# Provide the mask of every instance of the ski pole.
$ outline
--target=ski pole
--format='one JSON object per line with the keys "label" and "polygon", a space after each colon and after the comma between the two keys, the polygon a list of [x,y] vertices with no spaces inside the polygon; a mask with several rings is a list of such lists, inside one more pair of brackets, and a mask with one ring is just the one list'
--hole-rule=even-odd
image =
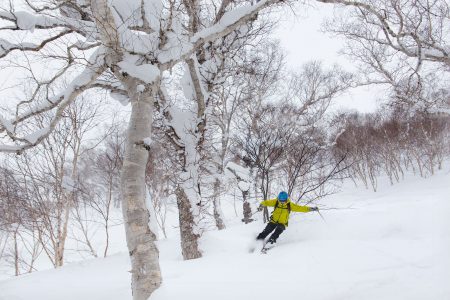
{"label": "ski pole", "polygon": [[317,212],[323,221],[327,224],[327,223],[325,219],[322,214],[321,214],[319,210],[317,210]]}
{"label": "ski pole", "polygon": [[353,210],[358,208],[348,207],[343,207],[341,208],[321,208],[320,210],[324,211],[329,210]]}

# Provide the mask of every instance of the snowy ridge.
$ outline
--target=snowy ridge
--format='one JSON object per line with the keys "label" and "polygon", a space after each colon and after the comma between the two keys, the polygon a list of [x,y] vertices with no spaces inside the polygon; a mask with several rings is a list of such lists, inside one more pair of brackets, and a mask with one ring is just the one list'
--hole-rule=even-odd
{"label": "snowy ridge", "polygon": [[[290,300],[306,299],[311,300],[335,299],[358,300],[396,300],[400,299],[417,300],[429,299],[440,300],[450,299],[450,287],[447,282],[450,274],[450,223],[449,216],[450,172],[442,171],[437,175],[427,179],[412,177],[394,186],[385,185],[376,193],[347,184],[341,193],[325,198],[320,204],[326,223],[315,213],[293,214],[288,228],[279,239],[278,246],[265,255],[247,253],[252,239],[264,226],[261,220],[243,226],[232,213],[230,206],[226,212],[228,230],[206,232],[202,239],[203,258],[184,262],[181,257],[178,237],[173,235],[166,240],[158,241],[164,285],[152,295],[151,300],[185,299],[209,300],[250,299],[274,300],[280,298]],[[0,282],[0,300],[32,300],[36,299],[57,300],[93,299],[98,300],[118,300],[131,299],[129,281],[129,261],[126,252],[103,259],[97,259],[71,264],[58,270],[43,271]]]}

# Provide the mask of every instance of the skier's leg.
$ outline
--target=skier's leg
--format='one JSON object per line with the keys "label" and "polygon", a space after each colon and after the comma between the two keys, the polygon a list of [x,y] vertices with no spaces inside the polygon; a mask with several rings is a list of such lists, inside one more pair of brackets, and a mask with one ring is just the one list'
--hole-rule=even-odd
{"label": "skier's leg", "polygon": [[274,244],[272,243],[276,243],[276,241],[280,235],[285,229],[285,225],[281,224],[275,224],[276,226],[275,230],[271,236],[270,237],[268,242]]}
{"label": "skier's leg", "polygon": [[254,243],[254,244],[251,245],[249,249],[249,250],[252,254],[256,248],[258,248],[262,247],[264,243],[264,239],[276,228],[276,224],[269,222],[264,229],[257,237]]}
{"label": "skier's leg", "polygon": [[262,240],[266,238],[277,226],[277,224],[270,222],[266,225],[266,226],[264,230],[258,235],[256,239],[258,240]]}

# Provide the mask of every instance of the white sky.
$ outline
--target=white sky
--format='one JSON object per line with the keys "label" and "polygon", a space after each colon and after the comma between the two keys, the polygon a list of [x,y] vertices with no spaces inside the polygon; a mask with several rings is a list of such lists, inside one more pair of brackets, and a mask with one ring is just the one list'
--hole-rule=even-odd
{"label": "white sky", "polygon": [[[354,71],[354,66],[350,60],[346,57],[338,54],[339,50],[345,46],[343,40],[325,33],[321,32],[321,25],[326,17],[331,17],[333,13],[333,6],[319,3],[314,7],[299,6],[295,9],[295,13],[284,11],[281,20],[279,28],[275,32],[274,37],[280,40],[282,46],[287,53],[287,61],[290,68],[300,67],[304,63],[311,60],[318,60],[323,61],[325,67],[338,64],[346,70],[350,71]],[[382,93],[381,89],[373,87],[360,87],[351,91],[337,99],[334,109],[344,108],[355,109],[362,112],[373,112],[378,106],[376,97]]]}

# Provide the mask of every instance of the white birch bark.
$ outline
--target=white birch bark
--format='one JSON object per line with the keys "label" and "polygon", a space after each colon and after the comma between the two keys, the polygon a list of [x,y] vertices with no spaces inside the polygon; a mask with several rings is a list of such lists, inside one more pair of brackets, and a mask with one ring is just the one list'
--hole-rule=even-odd
{"label": "white birch bark", "polygon": [[[161,284],[161,275],[159,263],[159,252],[155,243],[156,235],[151,230],[149,226],[149,221],[150,215],[146,205],[146,195],[145,172],[148,156],[148,150],[142,145],[142,141],[151,133],[151,128],[153,108],[153,90],[144,91],[143,93],[137,92],[137,80],[131,80],[127,86],[130,96],[132,110],[127,133],[122,171],[121,176],[122,194],[123,200],[122,204],[125,223],[127,242],[131,263],[133,298],[135,300],[146,300]],[[151,87],[155,88],[156,84]]]}
{"label": "white birch bark", "polygon": [[[117,74],[126,90],[132,109],[126,136],[125,149],[121,174],[122,205],[126,235],[131,265],[133,300],[147,300],[150,296],[160,285],[162,280],[159,263],[159,252],[155,244],[156,236],[150,228],[150,215],[146,203],[147,193],[145,179],[145,171],[148,158],[148,150],[143,142],[145,138],[151,136],[151,128],[153,112],[154,94],[158,87],[159,82],[147,85],[143,91],[138,87],[142,82],[130,76],[123,76],[123,74]],[[121,61],[123,54],[118,39],[117,28],[106,0],[93,0],[92,4],[102,39],[110,51],[106,60],[108,64],[116,64]]]}

